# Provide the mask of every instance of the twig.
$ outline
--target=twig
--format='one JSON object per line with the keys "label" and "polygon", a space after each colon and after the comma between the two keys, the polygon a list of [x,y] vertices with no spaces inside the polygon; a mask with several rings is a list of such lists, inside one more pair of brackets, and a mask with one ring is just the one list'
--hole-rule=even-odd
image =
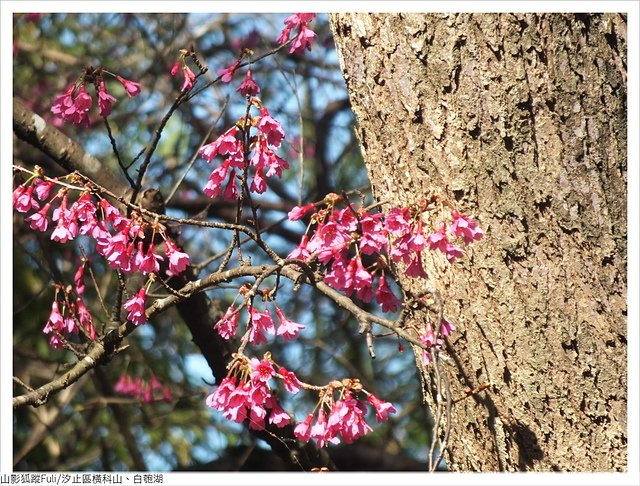
{"label": "twig", "polygon": [[130,176],[127,169],[124,165],[121,158],[118,150],[116,141],[112,133],[110,125],[107,117],[103,117],[104,122],[108,133],[108,136],[112,146],[114,154],[116,157],[119,166],[122,170],[127,180],[131,186],[134,187],[134,181]]}
{"label": "twig", "polygon": [[[169,194],[165,199],[165,205],[169,204],[173,198],[178,189],[196,161],[198,154],[198,150],[196,150],[191,158],[188,163],[187,167],[183,173],[176,182],[171,190]],[[205,135],[198,146],[201,148],[211,135],[226,109],[227,105],[228,105],[229,97],[227,96],[218,116]]]}

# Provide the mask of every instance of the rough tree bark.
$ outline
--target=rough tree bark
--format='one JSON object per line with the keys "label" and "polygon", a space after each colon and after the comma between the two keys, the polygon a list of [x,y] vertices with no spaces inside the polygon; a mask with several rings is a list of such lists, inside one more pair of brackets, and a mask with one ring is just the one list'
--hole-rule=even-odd
{"label": "rough tree bark", "polygon": [[[453,404],[447,461],[450,469],[479,471],[514,470],[610,471],[626,469],[626,352],[626,16],[618,14],[591,15],[557,14],[333,14],[331,20],[344,75],[358,123],[358,134],[376,198],[403,206],[432,191],[450,198],[461,211],[476,217],[487,233],[466,258],[451,268],[436,254],[425,263],[431,282],[443,294],[446,315],[458,325],[447,349],[452,359],[441,366],[450,376],[452,398],[464,397],[464,388],[492,382],[492,387]],[[419,290],[413,282],[400,281],[406,289]]]}

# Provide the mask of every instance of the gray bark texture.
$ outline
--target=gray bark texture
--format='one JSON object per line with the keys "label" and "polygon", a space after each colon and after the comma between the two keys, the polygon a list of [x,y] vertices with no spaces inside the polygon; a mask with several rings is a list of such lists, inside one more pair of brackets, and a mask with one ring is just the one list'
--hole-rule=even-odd
{"label": "gray bark texture", "polygon": [[[340,14],[330,15],[338,52],[358,126],[357,130],[375,196],[388,207],[409,205],[426,194],[437,193],[449,198],[461,212],[476,218],[488,235],[472,247],[466,257],[450,266],[440,255],[429,255],[425,264],[429,281],[399,278],[403,288],[416,292],[433,285],[443,294],[445,315],[458,326],[449,339],[443,369],[448,374],[453,400],[446,460],[450,470],[468,471],[623,471],[627,469],[627,381],[626,232],[627,134],[626,16],[618,14]],[[485,383],[493,386],[465,398],[465,391]]]}

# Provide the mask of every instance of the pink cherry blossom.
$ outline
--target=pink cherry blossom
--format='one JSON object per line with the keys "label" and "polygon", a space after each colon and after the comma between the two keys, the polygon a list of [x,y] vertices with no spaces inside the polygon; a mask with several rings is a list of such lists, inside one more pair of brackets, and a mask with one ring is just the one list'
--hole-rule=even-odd
{"label": "pink cherry blossom", "polygon": [[286,390],[295,395],[300,390],[301,384],[294,372],[288,370],[281,366],[278,368],[278,372],[282,377],[282,382]]}
{"label": "pink cherry blossom", "polygon": [[171,275],[177,275],[181,273],[186,269],[190,262],[189,255],[179,250],[175,243],[168,239],[165,242],[166,252],[169,259],[169,270],[167,273]]}
{"label": "pink cherry blossom", "polygon": [[138,399],[141,403],[150,404],[157,400],[154,396],[154,392],[161,391],[162,399],[167,402],[172,402],[172,395],[170,389],[162,385],[152,373],[149,383],[141,378],[133,379],[129,374],[122,374],[113,389],[116,393]]}
{"label": "pink cherry blossom", "polygon": [[96,251],[106,259],[111,268],[117,268],[128,272],[132,266],[132,257],[134,249],[133,243],[129,236],[129,232],[126,228],[113,235],[102,236],[96,239]]}
{"label": "pink cherry blossom", "polygon": [[129,311],[127,319],[136,325],[144,324],[146,322],[145,307],[145,302],[147,294],[147,290],[146,287],[142,287],[137,294],[136,294],[123,305],[124,309]]}
{"label": "pink cherry blossom", "polygon": [[90,195],[90,194],[85,192],[74,202],[70,208],[70,211],[73,213],[74,217],[80,221],[86,221],[94,217],[96,212],[96,208]]}
{"label": "pink cherry blossom", "polygon": [[426,329],[418,335],[418,339],[427,346],[427,350],[423,350],[422,357],[422,364],[428,365],[431,361],[431,354],[430,350],[434,345],[439,348],[443,345],[443,340],[439,337],[436,342],[436,337],[430,324],[427,323]]}
{"label": "pink cherry blossom", "polygon": [[384,275],[379,278],[378,287],[376,293],[376,300],[381,306],[382,312],[395,312],[398,310],[401,303],[399,299],[395,295],[392,291]]}
{"label": "pink cherry blossom", "polygon": [[68,316],[64,318],[64,331],[68,333],[72,333],[77,334],[78,330],[78,327],[75,320],[72,316]]}
{"label": "pink cherry blossom", "polygon": [[140,93],[141,89],[140,83],[134,82],[121,77],[121,76],[116,75],[116,79],[123,85],[128,96],[131,97],[138,95]]}
{"label": "pink cherry blossom", "polygon": [[170,72],[171,76],[175,76],[178,72],[180,68],[181,63],[180,59],[173,64],[171,69]]}
{"label": "pink cherry blossom", "polygon": [[398,235],[407,234],[410,230],[410,225],[409,221],[410,217],[408,208],[394,208],[385,216],[385,226],[387,230],[393,234]]}
{"label": "pink cherry blossom", "polygon": [[260,91],[259,86],[255,82],[252,76],[252,73],[250,69],[248,69],[245,76],[244,80],[236,90],[236,91],[240,92],[243,96],[256,96]]}
{"label": "pink cherry blossom", "polygon": [[342,254],[331,262],[330,270],[324,277],[324,282],[338,290],[348,290],[352,293],[353,277],[348,267],[351,260],[347,260]]}
{"label": "pink cherry blossom", "polygon": [[257,125],[258,130],[266,136],[268,145],[278,148],[285,136],[284,132],[281,127],[280,123],[271,116],[266,108],[261,108],[261,116]]}
{"label": "pink cherry blossom", "polygon": [[31,229],[37,230],[42,232],[46,231],[48,224],[48,212],[52,203],[46,203],[41,210],[37,212],[26,218],[26,221],[29,221]]}
{"label": "pink cherry blossom", "polygon": [[284,169],[288,169],[289,167],[287,162],[278,156],[268,147],[267,142],[264,137],[260,137],[256,144],[254,154],[251,159],[250,162],[256,169],[262,171],[266,170],[266,176],[270,177],[275,175],[279,177],[282,175]]}
{"label": "pink cherry blossom", "polygon": [[108,116],[112,112],[112,107],[111,103],[117,101],[117,99],[107,92],[105,84],[103,80],[101,80],[98,85],[97,91],[98,99],[99,114],[104,117]]}
{"label": "pink cherry blossom", "polygon": [[64,341],[59,334],[55,334],[53,335],[52,335],[49,341],[50,346],[54,349],[61,349],[64,345]]}
{"label": "pink cherry blossom", "polygon": [[230,174],[229,179],[223,193],[223,197],[228,200],[237,200],[239,196],[236,180],[236,171],[232,170]]}
{"label": "pink cherry blossom", "polygon": [[234,336],[235,336],[237,329],[239,314],[233,306],[229,306],[223,317],[213,326],[223,339],[229,339]]}
{"label": "pink cherry blossom", "polygon": [[306,247],[310,238],[306,234],[302,236],[300,244],[290,253],[287,256],[288,259],[295,259],[308,260],[311,256]]}
{"label": "pink cherry blossom", "polygon": [[272,318],[268,311],[260,312],[253,307],[250,310],[251,324],[249,340],[252,344],[256,345],[266,341],[265,332],[267,332],[273,335],[275,332],[274,323]]}
{"label": "pink cherry blossom", "polygon": [[85,266],[84,260],[78,267],[74,275],[74,284],[77,295],[83,295],[85,290],[84,276]]}
{"label": "pink cherry blossom", "polygon": [[381,220],[383,215],[380,213],[375,214],[365,214],[360,219],[361,236],[358,245],[362,254],[369,255],[386,251],[388,244],[388,235]]}
{"label": "pink cherry blossom", "polygon": [[78,319],[80,323],[90,340],[95,340],[96,336],[95,328],[92,317],[81,298],[79,296],[76,300],[77,314]]}
{"label": "pink cherry blossom", "polygon": [[342,254],[352,242],[351,234],[346,231],[342,226],[335,222],[331,221],[325,224],[319,225],[307,244],[307,250],[312,254],[316,254],[320,262],[327,265],[332,259],[340,257]]}
{"label": "pink cherry blossom", "polygon": [[182,66],[182,71],[184,79],[181,89],[184,92],[189,90],[193,87],[196,77],[192,70],[191,70],[186,64]]}
{"label": "pink cherry blossom", "polygon": [[134,383],[130,375],[125,374],[120,376],[120,377],[114,386],[114,390],[116,393],[123,394],[127,395],[133,392],[135,393],[138,387]]}
{"label": "pink cherry blossom", "polygon": [[206,399],[206,404],[207,406],[221,410],[225,409],[230,399],[231,394],[236,390],[236,381],[234,377],[225,377],[220,384]]}
{"label": "pink cherry blossom", "polygon": [[388,420],[388,413],[396,413],[396,410],[391,403],[379,399],[374,395],[370,393],[367,397],[370,404],[374,407],[376,414],[376,419],[378,423]]}
{"label": "pink cherry blossom", "polygon": [[451,214],[453,222],[449,227],[452,234],[463,239],[466,245],[476,240],[480,240],[484,235],[484,231],[478,226],[476,221],[468,217],[461,214],[454,210]]}
{"label": "pink cherry blossom", "polygon": [[161,255],[155,254],[153,245],[149,245],[146,250],[143,247],[143,242],[139,241],[137,244],[137,251],[134,257],[133,264],[133,270],[141,271],[144,275],[151,273],[156,273],[160,270],[159,262],[165,259]]}
{"label": "pink cherry blossom", "polygon": [[273,366],[270,362],[265,359],[259,360],[256,358],[251,358],[249,362],[251,369],[250,376],[252,380],[266,383],[275,373]]}
{"label": "pink cherry blossom", "polygon": [[279,44],[284,44],[289,40],[292,30],[296,30],[298,31],[294,38],[290,49],[290,53],[301,51],[304,51],[305,48],[310,49],[310,45],[316,34],[306,26],[314,18],[316,14],[310,13],[295,13],[288,17],[284,21],[285,27],[275,41]]}
{"label": "pink cherry blossom", "polygon": [[324,408],[321,408],[318,413],[318,416],[315,423],[312,427],[310,437],[316,439],[318,447],[324,447],[329,442],[334,444],[339,443],[339,439],[335,436],[335,432],[334,428],[329,426]]}
{"label": "pink cherry blossom", "polygon": [[54,300],[52,303],[50,314],[47,322],[43,330],[44,334],[48,334],[54,331],[61,332],[64,328],[64,319],[61,313],[60,313],[57,300]]}
{"label": "pink cherry blossom", "polygon": [[62,199],[59,207],[54,210],[52,220],[57,222],[57,225],[51,236],[51,240],[63,243],[72,240],[78,235],[79,228],[76,219],[76,214],[67,208],[67,195],[65,194]]}
{"label": "pink cherry blossom", "polygon": [[241,61],[237,60],[232,65],[227,68],[224,68],[217,71],[218,73],[221,77],[221,81],[225,83],[229,83],[232,79],[233,75],[239,66],[240,62]]}
{"label": "pink cherry blossom", "polygon": [[446,231],[446,227],[444,223],[442,223],[438,230],[430,234],[427,238],[427,242],[431,250],[435,250],[437,249],[445,253],[446,253],[446,247],[449,242],[448,238],[445,232]]}
{"label": "pink cherry blossom", "polygon": [[269,418],[269,423],[273,424],[277,427],[281,428],[291,423],[291,419],[289,415],[282,409],[275,397],[270,396],[267,401],[266,406],[270,409]]}
{"label": "pink cherry blossom", "polygon": [[317,15],[314,13],[294,13],[285,19],[284,23],[287,27],[291,29],[295,29],[307,24],[313,20]]}
{"label": "pink cherry blossom", "polygon": [[290,320],[286,318],[281,310],[276,305],[275,310],[277,315],[280,322],[276,331],[276,335],[280,336],[284,336],[285,341],[289,341],[296,338],[298,335],[299,331],[305,328],[305,326]]}
{"label": "pink cherry blossom", "polygon": [[257,168],[252,180],[250,187],[250,191],[260,194],[264,193],[267,189],[266,182],[262,168]]}
{"label": "pink cherry blossom", "polygon": [[331,433],[336,435],[339,433],[343,438],[346,443],[351,443],[360,437],[373,430],[365,421],[366,407],[358,400],[348,393],[343,400],[334,402],[327,422],[327,426]]}
{"label": "pink cherry blossom", "polygon": [[[75,91],[75,85],[71,85],[66,91],[59,95],[54,98],[52,106],[51,111],[55,116],[64,120],[70,110],[72,110],[74,104],[73,95]],[[74,110],[70,112],[71,114]]]}
{"label": "pink cherry blossom", "polygon": [[92,99],[86,91],[85,86],[81,85],[77,90],[77,94],[73,102],[73,105],[65,111],[63,120],[71,122],[76,125],[82,125],[89,126],[88,112],[92,105]]}
{"label": "pink cherry blossom", "polygon": [[445,252],[447,260],[451,263],[456,259],[464,256],[464,250],[454,244],[448,243],[445,248]]}
{"label": "pink cherry blossom", "polygon": [[124,229],[129,223],[128,219],[122,215],[118,209],[112,205],[106,199],[102,199],[99,201],[99,205],[103,212],[105,218],[113,227],[116,231],[120,231]]}
{"label": "pink cherry blossom", "polygon": [[300,441],[307,442],[309,441],[311,434],[311,423],[313,419],[314,415],[310,413],[303,422],[298,423],[294,429],[294,434]]}
{"label": "pink cherry blossom", "polygon": [[304,52],[304,50],[311,50],[311,45],[316,35],[315,32],[310,29],[305,25],[300,28],[299,33],[295,37],[291,44],[289,52],[291,53],[300,52]]}
{"label": "pink cherry blossom", "polygon": [[276,42],[281,45],[286,43],[289,40],[290,36],[291,29],[286,27],[280,32],[280,33],[276,39]]}
{"label": "pink cherry blossom", "polygon": [[406,268],[405,271],[405,275],[410,277],[417,278],[427,278],[427,275],[423,267],[421,257],[421,253],[415,253],[414,257]]}
{"label": "pink cherry blossom", "polygon": [[446,337],[450,335],[452,331],[456,328],[454,324],[443,318],[440,323],[440,327],[439,332],[441,336]]}
{"label": "pink cherry blossom", "polygon": [[242,152],[242,143],[235,137],[239,130],[234,126],[216,139],[215,141],[203,146],[199,150],[199,154],[208,161],[211,161],[216,155],[220,154],[222,155]]}
{"label": "pink cherry blossom", "polygon": [[302,206],[296,206],[289,211],[287,215],[290,221],[296,221],[304,217],[307,213],[315,208],[315,204],[309,204]]}
{"label": "pink cherry blossom", "polygon": [[25,213],[32,209],[39,209],[39,205],[33,196],[35,188],[34,184],[27,187],[23,185],[19,185],[14,191],[13,196],[13,203],[14,207],[18,212]]}
{"label": "pink cherry blossom", "polygon": [[36,196],[41,201],[48,199],[51,190],[56,184],[52,181],[44,181],[38,178],[34,181]]}

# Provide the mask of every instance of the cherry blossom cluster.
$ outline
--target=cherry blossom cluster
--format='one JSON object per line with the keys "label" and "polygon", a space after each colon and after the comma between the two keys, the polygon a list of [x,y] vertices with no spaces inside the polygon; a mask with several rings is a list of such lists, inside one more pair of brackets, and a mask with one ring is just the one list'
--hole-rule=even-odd
{"label": "cherry blossom cluster", "polygon": [[423,328],[419,330],[418,339],[427,346],[427,349],[422,351],[422,362],[425,366],[431,363],[432,356],[430,352],[431,348],[442,349],[444,342],[443,338],[448,337],[455,328],[454,324],[443,318],[440,323],[437,329],[434,329],[434,325],[428,320],[425,322]]}
{"label": "cherry blossom cluster", "polygon": [[224,417],[238,423],[248,422],[249,428],[261,430],[269,423],[281,428],[291,422],[291,416],[282,409],[269,382],[273,380],[279,380],[286,391],[295,395],[302,388],[319,391],[319,400],[313,412],[294,428],[294,434],[300,440],[306,442],[314,438],[320,448],[330,443],[339,443],[341,437],[346,443],[350,443],[372,430],[365,420],[367,409],[364,400],[358,397],[364,395],[368,403],[374,408],[377,422],[387,421],[389,413],[396,413],[395,408],[389,403],[381,400],[365,390],[357,379],[336,380],[323,387],[318,387],[301,382],[295,374],[274,362],[268,352],[262,359],[250,358],[237,353],[229,367],[230,371],[220,384],[206,399],[207,405],[222,412]]}
{"label": "cherry blossom cluster", "polygon": [[118,381],[114,387],[114,391],[119,394],[137,399],[144,404],[148,404],[163,400],[169,404],[174,400],[170,389],[162,385],[154,374],[151,374],[149,382],[141,378],[134,378],[126,373],[121,375]]}
{"label": "cherry blossom cluster", "polygon": [[[292,39],[289,53],[303,52],[311,49],[311,45],[316,35],[307,25],[315,18],[316,14],[312,13],[295,13],[284,20],[285,27],[281,32],[275,41],[282,45]],[[292,30],[296,33],[291,37]]]}
{"label": "cherry blossom cluster", "polygon": [[89,120],[88,113],[92,105],[93,101],[86,88],[87,84],[93,84],[97,97],[99,116],[106,117],[112,112],[112,103],[118,100],[107,91],[104,79],[104,74],[109,74],[121,83],[130,98],[140,93],[140,84],[112,73],[101,67],[97,68],[86,66],[83,71],[78,81],[73,84],[65,91],[54,99],[51,111],[55,116],[63,121],[79,125],[89,126]]}
{"label": "cherry blossom cluster", "polygon": [[[157,274],[160,270],[160,263],[166,259],[166,274],[177,275],[184,271],[189,264],[189,256],[180,250],[175,242],[168,235],[164,226],[156,222],[149,222],[136,212],[132,212],[131,218],[126,217],[106,199],[100,196],[87,187],[79,187],[44,177],[40,168],[36,170],[28,180],[17,186],[13,194],[13,206],[19,212],[29,214],[25,219],[32,229],[44,232],[48,230],[50,221],[56,225],[49,238],[63,244],[73,240],[81,234],[95,241],[96,252],[103,256],[110,267],[125,272],[140,272],[144,274]],[[144,305],[151,278],[147,285],[125,303],[124,308],[129,311],[127,319],[137,325],[145,322]],[[158,238],[164,245],[164,256],[156,252]],[[79,195],[72,203],[69,198],[70,191]],[[81,306],[77,305],[78,312],[84,312]],[[52,190],[57,185],[62,186],[57,190]],[[53,324],[47,328],[57,329]]]}
{"label": "cherry blossom cluster", "polygon": [[301,387],[296,375],[280,366],[277,373],[268,352],[262,360],[255,358],[248,359],[244,355],[236,354],[234,360],[230,365],[230,371],[220,384],[206,399],[206,405],[222,412],[224,417],[240,424],[247,419],[249,427],[255,430],[261,430],[265,428],[265,418],[269,423],[279,427],[283,427],[291,422],[291,418],[281,407],[268,382],[273,376],[281,379],[286,389],[295,394]]}
{"label": "cherry blossom cluster", "polygon": [[[14,190],[13,197],[14,208],[19,212],[27,213],[31,210],[37,210],[26,218],[33,230],[46,231],[50,220],[57,224],[51,235],[51,239],[65,244],[80,235],[88,236],[95,240],[98,253],[104,257],[111,268],[117,269],[127,272],[157,273],[160,269],[160,263],[165,258],[154,252],[156,235],[162,238],[168,260],[168,274],[175,275],[182,273],[189,263],[189,256],[180,250],[175,242],[168,237],[164,226],[156,222],[148,222],[141,215],[134,211],[131,218],[126,217],[106,199],[94,193],[90,188],[65,185],[57,191],[50,190],[56,185],[57,180],[33,176]],[[79,192],[79,197],[70,204],[69,197],[70,190]],[[56,204],[55,208],[51,212],[52,204]],[[150,230],[151,237],[145,234]]]}
{"label": "cherry blossom cluster", "polygon": [[[199,154],[210,163],[217,155],[224,160],[213,170],[203,192],[211,198],[222,196],[226,199],[235,200],[239,199],[242,188],[238,186],[242,180],[247,180],[248,190],[260,194],[267,190],[266,179],[273,176],[281,177],[284,170],[289,168],[287,161],[277,155],[275,151],[280,147],[285,135],[280,123],[272,117],[268,110],[256,96],[261,91],[253,76],[251,69],[247,69],[244,79],[235,90],[247,98],[248,108],[258,109],[259,115],[242,117],[235,125],[223,133],[214,141],[200,148]],[[285,27],[276,41],[282,44],[289,42],[292,30],[297,32],[292,39],[290,53],[309,49],[315,34],[307,25],[316,16],[310,12],[290,15],[285,21]],[[244,49],[240,57],[230,66],[217,71],[222,82],[229,83],[246,55],[252,55],[250,50]],[[178,62],[173,67],[177,73]]]}
{"label": "cherry blossom cluster", "polygon": [[[281,336],[287,341],[297,338],[299,331],[304,329],[304,325],[297,323],[285,317],[281,309],[272,302],[278,321],[277,327],[271,313],[266,305],[264,311],[260,311],[252,305],[248,306],[249,322],[247,332],[248,334],[247,339],[251,344],[256,345],[267,342],[266,334],[270,334],[276,336]],[[240,313],[240,309],[231,305],[219,321],[213,326],[223,339],[230,339],[236,335]]]}
{"label": "cherry blossom cluster", "polygon": [[194,73],[186,63],[186,59],[191,53],[191,51],[186,49],[181,49],[179,57],[177,61],[173,65],[170,71],[171,76],[175,76],[180,70],[183,78],[183,83],[181,87],[181,91],[185,92],[191,89],[195,83],[196,77]]}
{"label": "cherry blossom cluster", "polygon": [[82,298],[85,290],[84,275],[85,262],[84,260],[75,273],[73,286],[62,287],[59,283],[55,285],[55,295],[53,300],[49,317],[43,329],[44,334],[51,335],[49,343],[55,350],[64,347],[69,335],[81,333],[90,340],[95,340],[96,334],[92,316]]}
{"label": "cherry blossom cluster", "polygon": [[[319,402],[313,412],[295,427],[294,434],[300,440],[305,442],[315,438],[318,447],[323,447],[329,443],[336,444],[340,442],[340,437],[348,444],[354,441],[372,430],[365,418],[367,414],[366,403],[372,406],[375,413],[376,422],[380,423],[388,420],[388,414],[397,412],[391,403],[381,400],[371,393],[365,390],[357,379],[345,379],[341,381],[333,381],[321,390]],[[360,397],[362,395],[366,396],[366,402]]]}
{"label": "cherry blossom cluster", "polygon": [[[244,176],[247,180],[249,191],[261,194],[267,190],[266,178],[274,176],[281,177],[283,171],[289,167],[287,162],[276,154],[274,150],[279,148],[285,135],[279,122],[275,120],[257,98],[252,98],[250,102],[252,107],[257,107],[260,113],[258,117],[243,118],[234,126],[229,129],[212,142],[203,146],[199,151],[200,155],[210,163],[217,155],[225,159],[212,172],[206,185],[203,190],[206,195],[212,198],[220,196],[233,200],[239,199],[240,191],[239,184]],[[251,129],[255,129],[257,133],[253,134],[248,133]],[[238,173],[243,174],[239,179]]]}
{"label": "cherry blossom cluster", "polygon": [[[400,302],[391,289],[386,275],[395,273],[391,265],[402,263],[405,275],[414,278],[427,276],[422,263],[422,252],[427,248],[443,252],[450,263],[464,255],[464,250],[450,240],[454,238],[461,239],[464,246],[482,238],[484,233],[474,220],[455,211],[451,212],[452,224],[442,223],[438,230],[425,236],[422,213],[434,209],[425,202],[409,207],[392,209],[387,213],[373,213],[357,207],[342,196],[330,193],[322,203],[295,207],[288,214],[290,221],[297,221],[312,212],[309,225],[299,244],[287,257],[309,261],[317,260],[329,269],[324,278],[327,284],[349,296],[354,295],[363,302],[370,302],[375,297],[384,312],[399,310]],[[340,209],[335,208],[340,201],[347,206]]]}

